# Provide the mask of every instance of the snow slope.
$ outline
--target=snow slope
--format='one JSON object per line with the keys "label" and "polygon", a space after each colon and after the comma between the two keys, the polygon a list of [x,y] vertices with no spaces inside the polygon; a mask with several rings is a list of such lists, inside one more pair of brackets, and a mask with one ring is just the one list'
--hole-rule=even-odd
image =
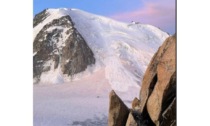
{"label": "snow slope", "polygon": [[[75,81],[70,84],[66,83],[59,85],[35,85],[34,88],[34,126],[71,126],[77,122],[84,122],[88,119],[92,121],[100,121],[98,119],[106,118],[104,120],[105,125],[100,126],[106,126],[107,124],[108,106],[109,102],[108,97],[108,92],[111,88],[106,79],[103,79],[104,74],[104,70],[101,70],[96,72],[97,76],[90,76],[77,81]],[[97,120],[94,119],[97,118]],[[80,126],[82,125],[77,125]],[[93,126],[95,125],[90,125]]]}
{"label": "snow slope", "polygon": [[[34,85],[34,126],[108,126],[108,118],[109,98],[109,94],[111,87],[107,79],[104,79],[105,73],[105,69],[102,69],[93,74],[96,76],[91,76],[85,77],[79,80],[69,83],[60,84],[54,85]],[[131,108],[131,101],[133,98],[133,96],[137,96],[140,90],[129,89],[133,92],[120,92],[116,91],[117,94],[122,98],[129,108]]]}
{"label": "snow slope", "polygon": [[[139,88],[143,75],[150,60],[154,53],[165,39],[168,37],[168,34],[153,26],[144,24],[126,23],[119,22],[108,18],[88,13],[81,10],[75,9],[69,9],[63,8],[61,9],[48,9],[49,16],[41,23],[37,25],[34,29],[34,38],[39,32],[43,26],[50,22],[54,19],[57,19],[65,15],[69,15],[74,23],[76,28],[85,40],[93,52],[96,59],[96,64],[82,73],[77,74],[74,79],[81,79],[86,76],[94,76],[92,73],[101,69],[105,68],[105,77],[109,82],[112,88],[112,89],[125,92],[130,86]],[[41,75],[41,83],[61,83],[68,82],[71,80],[66,75],[62,75],[61,71],[55,69],[55,72],[51,71],[45,73]]]}

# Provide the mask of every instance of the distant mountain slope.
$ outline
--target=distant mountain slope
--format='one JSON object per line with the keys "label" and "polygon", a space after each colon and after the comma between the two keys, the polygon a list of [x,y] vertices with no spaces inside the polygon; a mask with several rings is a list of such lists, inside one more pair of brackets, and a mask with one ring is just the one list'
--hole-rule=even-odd
{"label": "distant mountain slope", "polygon": [[76,9],[69,9],[63,8],[61,9],[47,9],[36,15],[34,19],[34,31],[33,52],[34,68],[33,70],[35,83],[61,83],[76,79],[80,79],[87,76],[96,76],[95,73],[101,69],[105,69],[105,74],[104,78],[108,80],[112,88],[119,91],[127,91],[130,86],[139,87],[141,84],[142,77],[151,58],[161,44],[170,35],[151,25],[130,23],[130,24],[120,22],[104,17],[92,14]]}

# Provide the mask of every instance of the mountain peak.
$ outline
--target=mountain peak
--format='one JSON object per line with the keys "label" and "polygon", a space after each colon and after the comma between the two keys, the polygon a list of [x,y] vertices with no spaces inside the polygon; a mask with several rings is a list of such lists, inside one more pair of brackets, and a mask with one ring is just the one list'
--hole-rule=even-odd
{"label": "mountain peak", "polygon": [[[94,76],[94,73],[102,69],[105,71],[104,78],[108,80],[112,88],[119,91],[126,91],[131,87],[139,87],[147,66],[152,56],[162,43],[168,36],[168,34],[153,26],[145,24],[136,23],[130,24],[117,21],[106,17],[93,14],[77,9],[60,8],[56,9],[47,9],[36,15],[34,19],[34,43],[37,43],[34,47],[34,58],[38,55],[47,55],[41,60],[35,60],[39,65],[41,61],[44,66],[48,66],[48,69],[46,69],[39,74],[41,80],[47,80],[52,81],[63,80],[57,82],[61,83],[69,78],[67,75],[74,75],[75,78],[80,78],[85,76],[88,75]],[[57,50],[62,53],[61,60],[57,60],[60,58],[51,59],[52,55]],[[36,48],[44,47],[44,49],[49,51],[42,54],[36,50]],[[64,53],[66,50],[73,53]],[[48,62],[49,58],[53,61]],[[76,55],[70,58],[72,54]],[[73,67],[78,69],[74,71]],[[69,63],[68,67],[64,66]],[[63,68],[68,69],[66,72]],[[80,51],[82,50],[87,50],[84,52]],[[83,65],[83,57],[85,63]],[[52,75],[55,79],[51,79]],[[81,65],[80,67],[75,64]],[[52,67],[53,65],[57,67]]]}

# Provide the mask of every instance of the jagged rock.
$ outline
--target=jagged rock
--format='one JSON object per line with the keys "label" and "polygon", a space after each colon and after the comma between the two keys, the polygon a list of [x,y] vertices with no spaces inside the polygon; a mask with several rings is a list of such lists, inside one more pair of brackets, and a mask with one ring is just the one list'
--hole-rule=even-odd
{"label": "jagged rock", "polygon": [[137,110],[141,109],[140,108],[140,100],[139,99],[135,97],[133,101],[132,102],[132,109]]}
{"label": "jagged rock", "polygon": [[129,109],[127,107],[115,92],[112,90],[110,93],[109,97],[110,101],[109,106],[109,113],[108,122],[108,126],[125,126],[126,124],[127,119],[129,114]]}
{"label": "jagged rock", "polygon": [[132,112],[130,112],[126,123],[126,126],[138,126],[132,114]]}
{"label": "jagged rock", "polygon": [[[33,50],[34,54],[33,59],[33,77],[37,79],[37,83],[38,82],[42,73],[45,72],[52,70],[58,69],[59,65],[60,66],[62,73],[65,74],[72,76],[75,74],[85,70],[89,64],[90,65],[95,64],[95,60],[94,55],[92,51],[89,47],[86,42],[74,26],[74,24],[71,19],[70,16],[66,15],[68,16],[63,16],[57,19],[55,19],[43,26],[43,27],[35,37],[34,39],[33,46]],[[45,9],[44,11],[35,16],[34,21],[34,26],[36,26],[44,20],[48,15]]]}
{"label": "jagged rock", "polygon": [[[138,111],[140,110],[131,110],[130,112],[132,115],[133,119],[131,121],[134,123],[131,124],[135,123],[133,124],[137,124],[137,126],[154,126],[154,124],[151,120],[148,114],[146,115],[141,115],[143,114]],[[136,123],[133,122],[134,120]]]}
{"label": "jagged rock", "polygon": [[[161,46],[157,52],[153,57],[148,67],[144,76],[140,93],[141,104],[140,105],[140,111],[143,115],[148,113],[151,120],[158,126],[162,123],[161,114],[171,103],[176,96],[176,39],[175,35],[166,39],[162,46]],[[166,126],[168,125],[164,125],[162,126]]]}
{"label": "jagged rock", "polygon": [[167,109],[162,113],[161,118],[161,124],[159,125],[164,126],[176,126],[176,98],[174,98],[172,102],[168,107],[169,108],[165,108]]}
{"label": "jagged rock", "polygon": [[36,15],[35,16],[33,20],[33,27],[37,26],[38,24],[45,20],[48,16],[47,9],[44,10],[40,13]]}

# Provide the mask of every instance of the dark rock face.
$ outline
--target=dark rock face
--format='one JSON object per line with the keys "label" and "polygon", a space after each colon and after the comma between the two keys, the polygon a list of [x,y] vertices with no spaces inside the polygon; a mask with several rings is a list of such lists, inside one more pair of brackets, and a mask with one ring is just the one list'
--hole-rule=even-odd
{"label": "dark rock face", "polygon": [[47,9],[46,9],[40,13],[36,15],[35,16],[33,22],[33,27],[37,26],[38,24],[45,20],[48,16]]}
{"label": "dark rock face", "polygon": [[123,102],[117,95],[113,90],[112,90],[109,96],[110,100],[109,107],[109,113],[108,122],[108,126],[125,126],[126,124],[127,119],[129,114],[129,110],[125,104]]}
{"label": "dark rock face", "polygon": [[[160,126],[176,125],[176,103],[174,99],[176,99],[176,45],[176,39],[175,35],[166,39],[162,46],[159,49],[152,59],[147,69],[143,79],[142,86],[140,93],[140,98],[141,102],[140,107],[140,113],[141,111],[143,117],[150,118],[155,125],[157,126],[162,125]],[[150,115],[147,117],[145,116]],[[171,106],[173,107],[168,107]]]}
{"label": "dark rock face", "polygon": [[165,109],[166,110],[162,112],[161,119],[160,118],[161,121],[160,126],[176,126],[176,98],[174,98],[170,105]]}
{"label": "dark rock face", "polygon": [[[75,28],[70,16],[64,16],[60,18],[52,20],[52,21],[45,25],[35,37],[33,44],[33,52],[35,53],[33,57],[33,77],[37,79],[37,82],[39,82],[40,77],[42,73],[53,69],[58,69],[59,65],[60,66],[62,73],[65,74],[73,76],[75,74],[85,70],[89,64],[90,65],[91,65],[95,63],[95,59],[93,53],[89,47],[88,46],[86,42]],[[47,11],[45,10],[39,14],[35,16],[34,21],[34,26],[39,25],[37,24],[41,22],[46,18],[47,14]]]}
{"label": "dark rock face", "polygon": [[[95,58],[94,60],[93,54],[91,50],[88,46],[85,41],[79,34],[76,30],[77,29],[73,29],[73,32],[69,37],[66,42],[67,47],[66,45],[63,49],[62,52],[62,57],[61,64],[62,70],[64,74],[72,75],[76,73],[78,73],[85,70],[87,67],[87,65],[90,65],[95,63]],[[69,60],[67,63],[66,60]]]}

